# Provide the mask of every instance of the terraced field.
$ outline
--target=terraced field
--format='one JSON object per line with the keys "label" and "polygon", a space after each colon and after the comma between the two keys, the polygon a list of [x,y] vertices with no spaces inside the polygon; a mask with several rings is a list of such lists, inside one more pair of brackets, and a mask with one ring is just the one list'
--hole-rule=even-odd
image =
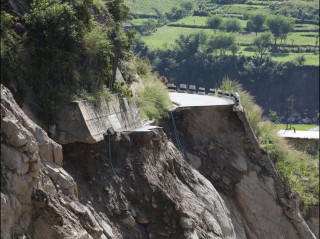
{"label": "terraced field", "polygon": [[[304,65],[319,65],[319,25],[303,23],[299,19],[295,19],[298,23],[295,24],[293,32],[290,33],[284,41],[278,40],[278,44],[281,49],[287,49],[284,52],[276,54],[269,53],[275,60],[282,61],[294,61],[300,56],[304,56],[305,60]],[[223,22],[234,17],[241,23],[242,31],[238,33],[233,33],[236,37],[236,41],[240,46],[240,54],[248,55],[252,55],[256,54],[252,45],[255,37],[263,33],[257,34],[253,32],[247,33],[245,30],[248,20],[244,20],[247,15],[254,13],[272,14],[269,4],[283,4],[283,2],[277,1],[250,1],[249,4],[240,4],[222,5],[209,3],[207,7],[213,13],[223,18]],[[181,35],[186,35],[202,31],[206,33],[209,37],[215,35],[220,34],[222,30],[211,30],[207,24],[208,16],[188,16],[179,20],[169,22],[167,25],[158,27],[152,35],[142,37],[146,44],[151,50],[158,49],[173,48],[175,44],[175,40]],[[131,4],[135,13],[146,13],[151,14],[155,13],[154,8],[156,8],[163,13],[168,12],[173,7],[178,7],[182,0],[157,0],[153,1],[143,0],[136,0],[136,2]],[[144,21],[148,21],[148,18],[132,19],[132,24],[138,27],[142,25]],[[305,6],[306,4],[317,7],[320,4],[316,1],[308,3],[295,0],[298,6]],[[193,0],[195,7],[197,1]]]}
{"label": "terraced field", "polygon": [[[162,14],[169,11],[171,8],[175,7],[179,7],[184,0],[151,0],[153,1],[147,0],[128,0],[128,5],[130,8],[132,13],[135,14],[152,15],[156,16],[156,13],[154,9],[158,9]],[[194,3],[195,6],[198,1],[196,0],[188,0]]]}

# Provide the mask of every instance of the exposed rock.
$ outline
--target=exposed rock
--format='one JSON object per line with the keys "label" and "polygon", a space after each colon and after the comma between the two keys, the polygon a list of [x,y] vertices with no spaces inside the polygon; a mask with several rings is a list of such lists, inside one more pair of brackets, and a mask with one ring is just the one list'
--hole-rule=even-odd
{"label": "exposed rock", "polygon": [[192,229],[196,226],[195,225],[194,221],[190,218],[184,216],[180,217],[180,218],[179,222],[182,228],[187,229]]}
{"label": "exposed rock", "polygon": [[130,215],[129,215],[121,221],[127,226],[133,228],[135,226],[135,222],[136,223],[134,218]]}
{"label": "exposed rock", "polygon": [[235,169],[241,172],[246,172],[247,170],[247,165],[246,161],[244,157],[240,155],[238,155],[238,157],[232,161],[231,166]]}
{"label": "exposed rock", "polygon": [[190,163],[193,167],[197,169],[201,167],[201,163],[202,163],[200,158],[197,156],[187,152],[186,151],[186,155]]}
{"label": "exposed rock", "polygon": [[[204,175],[210,175],[210,179],[214,186],[218,188],[220,193],[223,197],[231,214],[233,224],[237,237],[242,239],[251,238],[267,238],[272,234],[274,238],[315,238],[299,213],[299,207],[290,203],[282,202],[282,198],[287,198],[282,181],[271,160],[261,149],[249,123],[241,107],[237,109],[231,106],[221,106],[219,107],[195,107],[181,111],[175,116],[183,121],[176,120],[176,124],[185,129],[185,137],[181,139],[183,145],[192,145],[196,155],[203,150],[208,150],[208,156],[202,158],[202,165],[198,171]],[[212,230],[216,236],[220,233],[217,228],[216,224],[221,225],[220,221],[216,223],[207,216],[206,223],[207,230],[213,225]],[[215,146],[203,144],[203,142],[215,142]],[[209,238],[209,232],[206,237]]]}
{"label": "exposed rock", "polygon": [[[126,140],[118,135],[120,140],[112,140],[111,147],[112,162],[109,161],[109,149],[104,141],[89,144],[77,143],[65,145],[62,158],[62,147],[50,139],[44,131],[25,116],[13,99],[9,91],[1,85],[1,109],[3,125],[14,127],[10,122],[15,122],[17,133],[21,132],[21,136],[14,138],[7,129],[1,131],[2,147],[6,153],[2,154],[4,186],[1,190],[1,238],[8,239],[16,235],[39,239],[48,238],[95,239],[152,238],[176,238],[203,239],[223,238],[234,239],[261,238],[273,235],[277,238],[313,238],[305,224],[293,200],[288,200],[283,193],[273,166],[261,152],[259,146],[253,143],[255,139],[246,125],[239,127],[241,111],[232,114],[232,109],[219,108],[218,112],[202,109],[198,112],[184,111],[187,124],[183,140],[195,147],[190,157],[198,163],[191,167],[183,158],[161,129],[149,132],[130,133],[126,131]],[[205,131],[196,122],[198,116],[211,127]],[[202,175],[209,175],[211,182]],[[284,214],[283,204],[288,209]],[[212,146],[206,148],[210,141]],[[28,170],[25,169],[24,164],[28,165]],[[181,122],[177,120],[178,127]],[[218,192],[213,185],[217,186]]]}

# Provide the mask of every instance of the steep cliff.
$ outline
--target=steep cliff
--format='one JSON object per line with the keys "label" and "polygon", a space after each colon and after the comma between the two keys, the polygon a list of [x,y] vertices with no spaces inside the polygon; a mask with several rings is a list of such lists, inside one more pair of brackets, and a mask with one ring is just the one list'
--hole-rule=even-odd
{"label": "steep cliff", "polygon": [[1,85],[1,115],[2,119],[1,142],[2,151],[1,156],[2,173],[1,177],[1,238],[8,238],[134,238],[236,238],[229,211],[224,202],[210,182],[183,160],[175,147],[167,138],[161,129],[147,132],[133,132],[113,137],[110,144],[115,171],[118,176],[112,174],[111,166],[107,159],[108,149],[104,141],[94,144],[76,143],[64,146],[64,160],[62,161],[61,146],[52,141],[42,129],[29,120],[15,102],[9,90]]}
{"label": "steep cliff", "polygon": [[270,234],[274,238],[316,238],[305,222],[299,209],[299,203],[296,199],[288,197],[280,177],[268,155],[260,148],[258,143],[245,115],[241,110],[234,111],[232,106],[218,106],[214,107],[197,107],[182,109],[176,112],[176,120],[188,161],[213,184],[226,203],[231,215],[237,238],[270,238]]}
{"label": "steep cliff", "polygon": [[[9,90],[1,85],[1,168],[1,238],[8,238],[137,238],[187,238],[191,239],[206,238],[269,238],[269,234],[276,238],[315,238],[300,214],[297,202],[287,197],[280,179],[269,158],[259,147],[243,112],[234,112],[231,106],[214,108],[206,107],[187,109],[175,113],[177,124],[187,156],[187,163],[160,127],[151,131],[129,131],[110,136],[110,140],[93,143],[74,143],[63,145],[63,156],[61,146],[51,140],[43,130],[28,119],[15,102]],[[168,135],[171,135],[170,126],[166,126]]]}

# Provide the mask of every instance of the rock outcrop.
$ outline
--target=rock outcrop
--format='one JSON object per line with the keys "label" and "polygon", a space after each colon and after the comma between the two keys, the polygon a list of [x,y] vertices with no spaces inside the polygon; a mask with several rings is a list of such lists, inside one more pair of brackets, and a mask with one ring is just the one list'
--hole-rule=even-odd
{"label": "rock outcrop", "polygon": [[[280,178],[267,154],[260,149],[248,122],[241,111],[234,112],[231,106],[212,108],[206,107],[187,109],[175,113],[176,121],[186,154],[185,160],[161,127],[150,131],[130,131],[113,134],[107,142],[103,140],[95,143],[75,142],[61,146],[48,137],[45,131],[30,120],[15,102],[9,90],[1,85],[1,238],[55,239],[70,238],[91,239],[160,238],[203,239],[218,238],[229,239],[274,238],[315,238],[300,213],[297,201],[287,197]],[[318,217],[315,213],[309,213],[309,225],[314,227]],[[169,125],[166,130],[171,134]]]}
{"label": "rock outcrop", "polygon": [[[213,184],[226,203],[231,215],[237,238],[241,239],[250,238],[270,238],[270,234],[274,238],[316,238],[304,220],[299,209],[299,204],[297,200],[286,195],[284,186],[278,173],[269,157],[260,147],[248,121],[241,110],[234,111],[232,106],[218,106],[214,107],[198,107],[183,109],[175,114],[180,136],[189,161],[192,165],[196,156],[201,161],[197,165],[198,170]],[[192,153],[193,157],[188,157]]]}
{"label": "rock outcrop", "polygon": [[15,102],[9,90],[1,86],[1,168],[1,238],[32,238],[36,239],[51,238],[160,238],[236,238],[230,215],[225,203],[210,182],[183,160],[176,148],[167,138],[161,129],[153,131],[125,133],[112,137],[111,150],[116,175],[112,173],[111,164],[108,160],[109,150],[104,141],[94,144],[75,143],[63,146],[64,161],[62,157],[62,147],[49,138],[45,132],[28,118]]}

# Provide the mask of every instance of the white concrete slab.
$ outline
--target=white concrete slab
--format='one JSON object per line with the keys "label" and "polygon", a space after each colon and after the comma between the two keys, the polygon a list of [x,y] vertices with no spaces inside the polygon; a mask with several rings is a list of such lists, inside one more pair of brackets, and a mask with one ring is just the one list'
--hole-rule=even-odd
{"label": "white concrete slab", "polygon": [[280,137],[289,138],[293,138],[310,139],[319,139],[319,131],[300,131],[296,130],[294,133],[294,130],[281,130],[277,133]]}
{"label": "white concrete slab", "polygon": [[158,126],[145,125],[145,126],[138,128],[130,130],[127,130],[127,132],[147,132],[153,130],[151,129],[163,128]]}
{"label": "white concrete slab", "polygon": [[230,99],[222,98],[213,96],[203,95],[185,93],[171,92],[169,92],[169,95],[173,103],[178,104],[178,107],[182,107],[201,106],[207,106],[226,105],[232,105],[235,103]]}

